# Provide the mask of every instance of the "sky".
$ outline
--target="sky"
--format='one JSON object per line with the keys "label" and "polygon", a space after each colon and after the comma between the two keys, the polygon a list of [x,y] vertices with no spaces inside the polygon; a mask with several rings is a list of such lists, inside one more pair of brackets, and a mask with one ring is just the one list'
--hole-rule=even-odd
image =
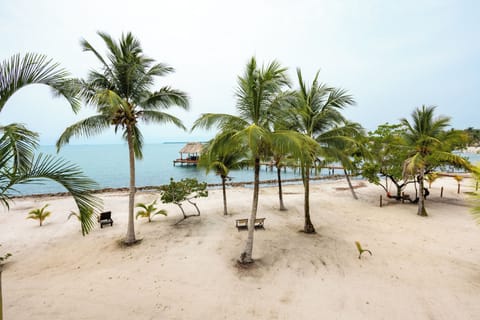
{"label": "sky", "polygon": [[[166,85],[188,92],[191,108],[187,112],[174,107],[168,112],[182,119],[188,129],[200,115],[206,112],[235,114],[235,92],[237,77],[243,73],[248,60],[253,56],[262,64],[276,60],[288,68],[293,88],[297,87],[295,69],[300,68],[307,82],[311,82],[316,72],[320,69],[320,80],[328,85],[345,89],[355,98],[356,105],[345,110],[345,116],[371,131],[384,122],[395,123],[402,118],[409,118],[414,109],[423,105],[436,105],[438,115],[451,116],[451,125],[458,129],[480,126],[480,2],[463,0],[418,0],[414,1],[356,0],[275,0],[247,0],[237,1],[217,0],[137,1],[0,0],[0,62],[17,53],[33,52],[45,54],[76,77],[86,77],[88,71],[100,67],[93,54],[80,50],[80,39],[86,39],[103,54],[106,48],[96,32],[102,30],[118,40],[123,33],[130,32],[140,40],[144,53],[159,62],[175,67],[175,73],[159,78],[152,90]],[[0,124],[23,123],[40,134],[41,145],[52,145],[66,127],[94,113],[92,107],[85,107],[75,116],[64,99],[54,97],[48,87],[33,85],[19,90],[7,103],[0,115]],[[141,125],[146,143],[159,143],[167,141],[201,141],[214,137],[215,131],[185,132],[170,125]],[[71,144],[125,143],[111,129],[93,139],[71,139]]]}

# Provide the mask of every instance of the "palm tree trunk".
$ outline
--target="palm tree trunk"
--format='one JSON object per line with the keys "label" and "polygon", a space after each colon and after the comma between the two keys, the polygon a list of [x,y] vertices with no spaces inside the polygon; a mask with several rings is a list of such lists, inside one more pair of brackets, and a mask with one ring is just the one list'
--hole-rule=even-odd
{"label": "palm tree trunk", "polygon": [[226,182],[226,176],[221,175],[222,183],[223,198],[224,208],[224,215],[228,215],[227,208],[226,188],[225,184]]}
{"label": "palm tree trunk", "polygon": [[127,136],[129,155],[130,180],[129,189],[129,202],[128,223],[127,232],[125,240],[125,244],[132,244],[136,242],[134,226],[134,205],[136,188],[135,187],[135,157],[134,153],[133,140],[132,129],[129,125],[127,128]]}
{"label": "palm tree trunk", "polygon": [[422,168],[420,169],[419,180],[419,193],[418,210],[417,214],[421,216],[428,216],[425,206],[424,189],[424,169]]}
{"label": "palm tree trunk", "polygon": [[281,168],[277,166],[277,178],[278,182],[279,196],[280,210],[283,211],[287,210],[284,205],[283,198],[282,186],[281,175]]}
{"label": "palm tree trunk", "polygon": [[254,186],[252,207],[250,219],[248,225],[248,235],[244,251],[241,253],[239,262],[242,264],[248,264],[253,262],[252,255],[253,249],[254,231],[254,227],[258,205],[259,192],[260,158],[255,156],[254,173]]}
{"label": "palm tree trunk", "polygon": [[310,218],[309,194],[309,182],[310,168],[308,165],[305,169],[304,174],[304,207],[305,219],[304,232],[307,233],[314,233],[316,232]]}
{"label": "palm tree trunk", "polygon": [[344,173],[348,183],[350,189],[353,197],[356,200],[358,200],[358,198],[355,192],[351,182],[350,178],[346,169],[344,169]]}

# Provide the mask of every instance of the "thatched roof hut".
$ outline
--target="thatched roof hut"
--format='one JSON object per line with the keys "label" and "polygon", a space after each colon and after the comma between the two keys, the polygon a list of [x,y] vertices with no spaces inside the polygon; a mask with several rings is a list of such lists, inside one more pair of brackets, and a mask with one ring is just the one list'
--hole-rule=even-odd
{"label": "thatched roof hut", "polygon": [[[199,157],[202,151],[204,146],[202,143],[198,142],[190,142],[192,143],[188,143],[179,151],[180,155],[180,158],[175,160],[174,161],[174,165],[177,163],[191,165],[196,165],[198,162]],[[186,155],[185,157],[183,156]]]}

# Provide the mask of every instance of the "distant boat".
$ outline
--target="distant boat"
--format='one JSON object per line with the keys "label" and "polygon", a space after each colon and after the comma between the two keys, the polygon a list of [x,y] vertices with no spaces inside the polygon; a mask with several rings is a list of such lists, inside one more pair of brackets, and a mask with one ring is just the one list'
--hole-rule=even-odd
{"label": "distant boat", "polygon": [[196,165],[198,164],[198,160],[200,156],[204,146],[202,143],[198,142],[189,142],[179,151],[180,155],[180,158],[175,159],[173,162],[174,166],[178,163],[182,165]]}

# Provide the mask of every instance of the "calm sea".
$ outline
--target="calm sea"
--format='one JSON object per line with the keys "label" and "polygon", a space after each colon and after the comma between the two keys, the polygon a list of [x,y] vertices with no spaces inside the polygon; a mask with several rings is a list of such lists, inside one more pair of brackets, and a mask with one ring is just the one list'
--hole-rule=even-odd
{"label": "calm sea", "polygon": [[[41,146],[38,151],[42,153],[56,155],[72,162],[79,166],[85,174],[97,182],[100,188],[112,188],[127,187],[129,183],[128,149],[126,145],[115,144],[111,145],[67,145],[57,154],[54,146]],[[177,180],[188,177],[211,183],[220,183],[220,178],[212,172],[206,175],[205,170],[192,166],[173,166],[173,160],[179,157],[179,151],[185,143],[166,143],[164,144],[150,144],[144,145],[144,159],[136,162],[136,183],[137,187],[146,186],[156,186],[169,183],[171,177]],[[40,183],[17,186],[16,188],[22,195],[61,192],[67,191],[60,185],[45,179]],[[232,182],[253,181],[253,170],[234,170],[228,175],[232,177]],[[276,179],[276,170],[270,171],[263,167],[260,173],[261,180],[271,180]],[[299,172],[287,169],[285,173],[282,169],[282,179],[300,178]],[[469,157],[473,163],[480,162],[480,154],[461,154]],[[319,174],[327,175],[329,170],[324,170]]]}
{"label": "calm sea", "polygon": [[[110,188],[127,187],[129,183],[128,149],[126,145],[113,144],[115,145],[67,145],[57,154],[54,146],[41,146],[38,151],[42,153],[56,155],[67,160],[79,166],[85,174],[97,182],[100,188]],[[171,177],[177,180],[188,177],[211,183],[221,183],[220,178],[212,172],[206,175],[205,170],[192,166],[173,166],[173,160],[179,158],[179,150],[186,144],[182,143],[169,143],[165,144],[154,144],[144,145],[144,159],[136,162],[136,187],[147,186],[156,186],[169,183]],[[16,189],[23,194],[35,194],[59,192],[67,191],[60,185],[45,179],[41,184],[33,184],[17,186]],[[253,170],[245,170],[231,171],[232,182],[253,181]],[[262,180],[276,179],[276,171],[267,170],[263,167],[260,174]],[[282,179],[299,178],[299,173],[288,169],[286,173],[282,172]]]}

